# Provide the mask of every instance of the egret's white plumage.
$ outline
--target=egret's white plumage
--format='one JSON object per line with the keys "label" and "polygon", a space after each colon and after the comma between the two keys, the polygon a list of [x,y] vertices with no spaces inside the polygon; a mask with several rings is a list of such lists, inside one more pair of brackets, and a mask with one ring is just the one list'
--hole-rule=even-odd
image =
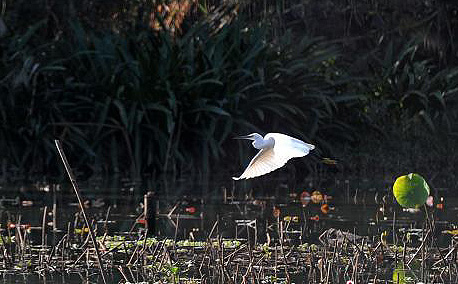
{"label": "egret's white plumage", "polygon": [[304,142],[300,140],[281,133],[269,133],[264,136],[264,139],[259,133],[253,133],[249,135],[239,137],[237,138],[253,140],[253,145],[255,148],[260,150],[251,161],[240,177],[233,177],[234,180],[247,179],[263,175],[275,170],[285,165],[288,160],[295,157],[302,157],[306,155],[315,148],[315,146]]}

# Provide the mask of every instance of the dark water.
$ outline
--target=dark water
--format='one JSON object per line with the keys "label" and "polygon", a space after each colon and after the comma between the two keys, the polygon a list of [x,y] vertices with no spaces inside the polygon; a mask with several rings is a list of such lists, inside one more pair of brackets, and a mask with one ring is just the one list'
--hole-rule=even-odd
{"label": "dark water", "polygon": [[[388,191],[360,191],[354,190],[342,191],[337,197],[308,190],[298,190],[293,194],[277,192],[275,196],[267,194],[254,195],[248,191],[242,193],[218,190],[211,197],[203,198],[183,195],[175,196],[158,195],[153,199],[156,216],[155,236],[166,238],[205,240],[213,229],[213,233],[228,239],[248,239],[252,242],[262,243],[266,241],[266,234],[272,239],[278,238],[278,227],[272,226],[280,221],[285,222],[284,233],[287,242],[292,244],[311,243],[320,244],[319,236],[330,227],[375,240],[385,231],[389,243],[399,242],[397,232],[407,230],[411,232],[413,246],[421,242],[421,234],[415,233],[425,224],[425,211],[406,211],[399,206]],[[31,225],[31,243],[39,245],[42,241],[42,228],[44,212],[47,226],[46,243],[53,246],[66,231],[69,223],[76,227],[82,226],[82,219],[78,216],[79,208],[74,195],[51,186],[38,191],[10,188],[0,193],[0,214],[2,229],[10,222]],[[106,192],[83,191],[86,209],[89,216],[97,221],[98,232],[105,232],[109,235],[121,235],[131,232],[143,231],[144,227],[138,220],[143,211],[143,196],[134,190],[123,189],[115,196]],[[436,191],[434,203],[428,210],[430,217],[435,220],[438,245],[449,246],[451,237],[441,231],[454,229],[458,208],[458,199],[447,196],[447,191]],[[2,283],[94,283],[100,281],[98,274],[85,272],[19,274],[12,271],[3,271]],[[110,282],[116,283],[122,279],[118,271],[114,270],[109,273]],[[391,270],[386,279],[391,280]]]}

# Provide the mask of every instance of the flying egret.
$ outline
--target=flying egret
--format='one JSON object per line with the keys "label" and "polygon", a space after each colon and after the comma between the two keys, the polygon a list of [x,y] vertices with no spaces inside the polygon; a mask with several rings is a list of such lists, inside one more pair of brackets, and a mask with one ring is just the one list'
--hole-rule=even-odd
{"label": "flying egret", "polygon": [[259,133],[254,133],[244,136],[236,137],[236,139],[244,139],[253,140],[252,144],[255,148],[260,150],[251,161],[240,177],[233,177],[234,180],[247,179],[263,175],[275,170],[285,165],[288,160],[295,157],[302,157],[306,155],[315,148],[315,146],[304,142],[300,140],[281,133],[269,133],[264,136],[264,139]]}

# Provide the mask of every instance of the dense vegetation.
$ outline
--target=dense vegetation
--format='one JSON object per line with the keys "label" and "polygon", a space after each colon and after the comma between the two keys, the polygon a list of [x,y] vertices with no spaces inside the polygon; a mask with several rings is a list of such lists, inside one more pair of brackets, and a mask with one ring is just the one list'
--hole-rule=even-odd
{"label": "dense vegetation", "polygon": [[[238,171],[250,156],[247,148],[229,139],[238,133],[281,131],[316,144],[318,156],[338,158],[339,170],[347,176],[369,177],[376,173],[382,176],[404,171],[416,171],[437,176],[455,182],[453,171],[457,160],[456,151],[458,71],[454,66],[458,61],[458,4],[450,1],[357,1],[251,1],[234,5],[209,1],[131,1],[50,1],[40,0],[14,1],[6,0],[1,18],[5,25],[0,25],[0,155],[2,176],[10,180],[14,177],[58,176],[60,172],[53,140],[61,139],[68,150],[73,165],[88,175],[122,173],[133,178],[189,175],[206,180],[210,173],[223,172],[222,177],[227,178]],[[328,167],[316,157],[302,161],[297,165],[317,175]]]}

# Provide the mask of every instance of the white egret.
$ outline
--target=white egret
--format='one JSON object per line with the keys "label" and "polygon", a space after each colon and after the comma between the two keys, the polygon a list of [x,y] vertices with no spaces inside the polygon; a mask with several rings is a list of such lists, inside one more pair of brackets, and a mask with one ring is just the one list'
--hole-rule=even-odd
{"label": "white egret", "polygon": [[233,177],[234,180],[247,179],[263,175],[275,170],[285,165],[288,160],[295,157],[302,157],[306,155],[315,148],[315,146],[304,142],[300,140],[281,133],[269,133],[264,136],[264,139],[259,133],[254,133],[244,136],[236,137],[236,139],[244,139],[253,140],[252,144],[255,148],[260,150],[251,161],[240,177]]}

